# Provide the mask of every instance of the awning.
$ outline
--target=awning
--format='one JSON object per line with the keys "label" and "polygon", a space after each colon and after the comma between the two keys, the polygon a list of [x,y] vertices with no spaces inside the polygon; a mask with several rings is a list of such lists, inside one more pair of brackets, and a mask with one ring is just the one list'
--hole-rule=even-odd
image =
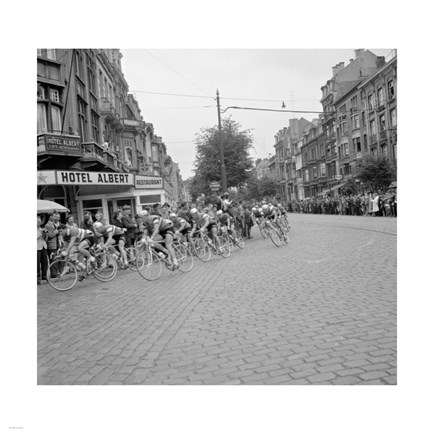
{"label": "awning", "polygon": [[65,213],[69,211],[67,208],[55,202],[47,200],[37,200],[37,213],[48,213],[56,211],[59,212]]}

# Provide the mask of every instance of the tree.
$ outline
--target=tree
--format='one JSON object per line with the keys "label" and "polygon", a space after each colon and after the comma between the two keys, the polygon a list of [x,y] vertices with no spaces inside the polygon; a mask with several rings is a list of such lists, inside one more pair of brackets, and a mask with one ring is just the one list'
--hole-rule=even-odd
{"label": "tree", "polygon": [[[227,182],[227,187],[233,187],[240,188],[246,184],[250,175],[249,173],[254,164],[249,152],[252,148],[253,139],[249,131],[241,131],[241,125],[229,118],[222,120],[222,131],[224,146],[224,154]],[[196,155],[194,163],[195,169],[195,175],[191,187],[192,196],[199,193],[210,194],[209,183],[212,181],[221,181],[221,163],[219,149],[219,139],[217,126],[201,129],[200,133],[195,140],[196,148]]]}
{"label": "tree", "polygon": [[381,156],[377,157],[367,156],[360,161],[358,173],[357,172],[356,178],[362,182],[367,188],[373,191],[377,191],[380,189],[384,189],[388,187],[392,181],[396,179],[396,172],[390,161],[387,157]]}
{"label": "tree", "polygon": [[257,178],[256,173],[252,174],[243,193],[243,199],[248,200],[260,200],[264,198],[272,199],[278,196],[279,192],[279,188],[278,183],[274,180],[268,177],[264,177],[260,179]]}

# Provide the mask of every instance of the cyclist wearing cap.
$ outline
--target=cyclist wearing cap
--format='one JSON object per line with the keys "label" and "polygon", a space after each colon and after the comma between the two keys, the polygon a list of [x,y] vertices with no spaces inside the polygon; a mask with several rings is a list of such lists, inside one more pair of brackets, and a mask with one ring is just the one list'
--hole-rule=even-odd
{"label": "cyclist wearing cap", "polygon": [[179,236],[180,238],[185,235],[189,244],[193,247],[192,235],[191,234],[192,227],[190,223],[189,223],[184,219],[180,217],[176,214],[176,213],[172,212],[169,214],[169,218],[173,223],[173,224],[175,231],[175,235]]}
{"label": "cyclist wearing cap", "polygon": [[230,233],[232,233],[232,225],[233,221],[231,217],[228,213],[224,213],[222,210],[218,210],[217,213],[217,221],[219,229],[220,229],[225,226]]}
{"label": "cyclist wearing cap", "polygon": [[215,242],[218,252],[221,248],[217,234],[218,229],[216,219],[208,214],[209,210],[208,208],[204,208],[202,214],[196,209],[192,209],[191,212],[196,227],[202,234],[208,229],[209,237]]}
{"label": "cyclist wearing cap", "polygon": [[[155,248],[163,251],[167,255],[170,262],[174,267],[178,267],[178,262],[172,244],[175,232],[173,223],[170,219],[166,219],[156,213],[151,215],[146,211],[141,212],[141,213],[145,230],[145,234],[149,236],[149,240],[153,243]],[[160,244],[156,242],[158,236],[163,238],[166,249]]]}
{"label": "cyclist wearing cap", "polygon": [[125,242],[125,237],[124,233],[127,228],[121,228],[115,225],[104,225],[100,222],[95,222],[94,224],[95,232],[98,237],[102,236],[104,241],[104,245],[109,248],[111,246],[118,244],[119,249],[123,263],[126,264],[127,262],[127,257],[126,252],[124,248]]}
{"label": "cyclist wearing cap", "polygon": [[96,259],[90,255],[88,249],[91,243],[87,240],[94,237],[94,233],[90,230],[79,228],[73,227],[69,227],[63,224],[59,225],[59,233],[62,237],[64,242],[64,249],[60,255],[63,256],[69,256],[70,253],[73,247],[76,246],[78,251],[78,255],[79,265],[81,269],[85,269],[85,265],[80,259],[83,255],[92,262]]}

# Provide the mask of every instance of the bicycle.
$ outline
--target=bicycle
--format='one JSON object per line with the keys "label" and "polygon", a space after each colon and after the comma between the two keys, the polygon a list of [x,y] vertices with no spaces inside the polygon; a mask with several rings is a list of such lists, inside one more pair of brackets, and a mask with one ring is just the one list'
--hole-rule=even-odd
{"label": "bicycle", "polygon": [[112,257],[103,250],[98,250],[91,246],[89,251],[94,260],[87,260],[84,269],[83,264],[78,262],[77,258],[72,258],[68,256],[65,257],[60,254],[56,255],[48,268],[47,279],[50,286],[59,291],[66,291],[72,289],[78,281],[82,281],[90,275],[94,275],[95,278],[103,282],[107,282],[113,279],[117,273],[117,263]]}
{"label": "bicycle", "polygon": [[205,232],[201,232],[200,234],[204,241],[209,245],[211,253],[215,254],[216,255],[221,255],[222,257],[227,258],[231,255],[232,249],[232,245],[230,241],[222,238],[221,236],[218,236],[220,248],[217,246],[216,241],[215,239],[210,239],[209,235]]}

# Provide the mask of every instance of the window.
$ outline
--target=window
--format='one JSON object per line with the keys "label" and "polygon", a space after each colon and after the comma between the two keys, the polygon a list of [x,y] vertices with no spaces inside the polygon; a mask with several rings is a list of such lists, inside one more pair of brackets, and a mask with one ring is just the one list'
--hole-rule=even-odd
{"label": "window", "polygon": [[351,117],[352,124],[352,128],[355,129],[359,129],[360,126],[359,121],[359,115],[357,114]]}
{"label": "window", "polygon": [[321,177],[325,177],[326,175],[326,165],[325,163],[321,163],[320,166],[320,175]]}
{"label": "window", "polygon": [[311,154],[311,158],[312,160],[316,160],[317,155],[316,148],[314,148],[313,150],[312,148]]}
{"label": "window", "polygon": [[343,146],[344,150],[344,154],[345,158],[347,156],[349,156],[349,145],[348,143],[344,143]]}
{"label": "window", "polygon": [[365,126],[366,122],[365,121],[365,113],[363,110],[362,115],[362,126]]}
{"label": "window", "polygon": [[324,144],[320,144],[320,157],[324,157],[325,156],[324,149]]}
{"label": "window", "polygon": [[388,82],[388,98],[389,100],[393,99],[395,95],[394,92],[394,88],[393,79],[390,79]]}
{"label": "window", "polygon": [[381,145],[381,152],[383,156],[387,156],[388,154],[388,152],[387,145],[383,145],[382,147]]}
{"label": "window", "polygon": [[52,131],[61,132],[61,122],[62,124],[61,117],[61,111],[59,107],[51,105],[51,117],[52,127]]}
{"label": "window", "polygon": [[383,132],[384,131],[386,126],[385,115],[381,115],[379,118],[379,128],[380,132]]}
{"label": "window", "polygon": [[37,104],[37,132],[40,133],[44,133],[48,131],[47,112],[45,104]]}
{"label": "window", "polygon": [[345,104],[340,107],[340,112],[344,113],[345,111],[346,113],[346,105]]}
{"label": "window", "polygon": [[99,117],[97,113],[92,110],[91,113],[92,134],[92,136],[95,142],[99,142]]}
{"label": "window", "polygon": [[396,109],[394,109],[390,111],[390,117],[391,127],[395,127],[397,126]]}
{"label": "window", "polygon": [[313,174],[313,178],[317,178],[318,177],[317,168],[315,165],[312,169]]}
{"label": "window", "polygon": [[351,98],[351,106],[354,107],[352,108],[357,107],[358,103],[358,99],[357,95]]}
{"label": "window", "polygon": [[87,54],[87,62],[88,82],[89,89],[92,93],[96,94],[96,76],[94,71],[96,70],[95,64],[91,57]]}
{"label": "window", "polygon": [[347,134],[346,123],[347,122],[342,122],[340,125],[340,132],[341,136],[345,136]]}
{"label": "window", "polygon": [[82,98],[78,96],[78,116],[79,130],[81,137],[82,142],[85,142],[87,139],[87,104]]}
{"label": "window", "polygon": [[[61,95],[60,90],[53,88],[46,84],[38,84],[37,93],[37,133],[56,132],[61,132],[62,114],[62,106],[60,105]],[[46,98],[49,94],[49,99]]]}
{"label": "window", "polygon": [[361,144],[360,137],[357,137],[352,139],[352,147],[354,152],[361,152]]}
{"label": "window", "polygon": [[43,86],[39,85],[37,87],[37,98],[40,99],[45,99],[45,88]]}
{"label": "window", "polygon": [[306,182],[309,181],[309,171],[307,168],[305,171],[305,180]]}
{"label": "window", "polygon": [[370,130],[372,135],[376,135],[376,133],[377,133],[375,120],[372,120],[370,123]]}
{"label": "window", "polygon": [[367,140],[367,136],[365,133],[363,136],[363,147],[365,152],[367,152],[368,141]]}
{"label": "window", "polygon": [[50,89],[50,100],[54,102],[60,102],[59,91],[55,89]]}
{"label": "window", "polygon": [[380,106],[380,107],[384,105],[384,99],[383,90],[381,86],[378,90],[378,106]]}
{"label": "window", "polygon": [[40,57],[44,57],[49,59],[56,60],[56,54],[55,49],[37,49],[37,55]]}
{"label": "window", "polygon": [[76,51],[75,54],[75,60],[76,74],[82,78],[84,78],[84,69],[83,58],[79,51]]}
{"label": "window", "polygon": [[375,99],[373,94],[369,94],[368,97],[368,108],[372,110],[375,108]]}

